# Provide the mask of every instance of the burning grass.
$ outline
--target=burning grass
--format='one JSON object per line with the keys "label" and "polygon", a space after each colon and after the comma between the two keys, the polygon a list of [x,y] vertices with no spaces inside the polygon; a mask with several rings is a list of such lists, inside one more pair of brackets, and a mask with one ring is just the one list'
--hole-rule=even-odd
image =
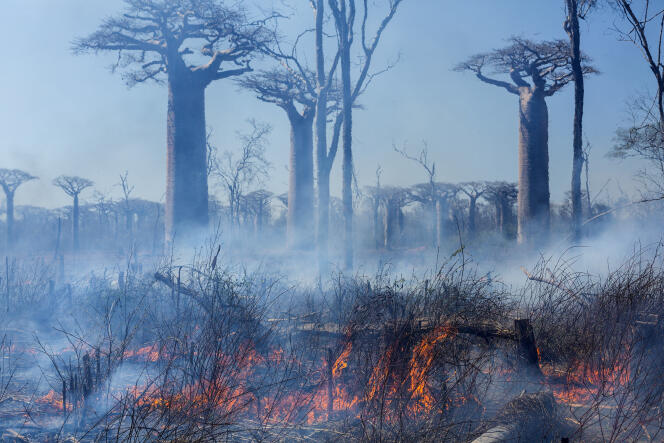
{"label": "burning grass", "polygon": [[[453,261],[421,279],[397,277],[383,271],[372,278],[341,276],[316,289],[299,288],[269,274],[237,274],[220,269],[209,256],[186,268],[165,264],[156,274],[124,274],[121,285],[113,280],[96,278],[89,292],[78,286],[80,310],[71,314],[77,321],[55,324],[61,345],[45,333],[35,338],[36,356],[43,381],[31,387],[41,395],[26,400],[20,422],[61,436],[72,434],[83,440],[144,441],[301,440],[467,441],[491,432],[517,432],[510,422],[508,410],[528,415],[528,421],[546,429],[548,438],[566,437],[615,441],[658,437],[662,417],[660,413],[664,392],[657,369],[661,367],[661,313],[664,275],[657,250],[646,262],[643,253],[603,279],[572,272],[562,264],[541,263],[530,275],[530,283],[519,298],[503,285],[475,272],[467,262]],[[6,383],[6,398],[21,383]]]}

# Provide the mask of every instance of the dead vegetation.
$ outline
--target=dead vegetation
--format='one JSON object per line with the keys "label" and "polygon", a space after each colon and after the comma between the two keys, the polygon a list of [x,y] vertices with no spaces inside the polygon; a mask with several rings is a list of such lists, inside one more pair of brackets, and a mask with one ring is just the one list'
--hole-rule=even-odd
{"label": "dead vegetation", "polygon": [[[53,297],[61,302],[31,338],[26,329],[8,328],[2,346],[0,408],[5,436],[17,435],[30,441],[76,439],[80,441],[225,441],[229,440],[424,441],[485,441],[500,434],[547,440],[657,440],[661,434],[663,390],[658,372],[662,365],[660,322],[664,276],[659,248],[643,250],[604,277],[573,272],[569,262],[543,262],[527,273],[528,283],[519,292],[480,272],[460,255],[421,278],[398,276],[386,269],[371,277],[338,275],[317,287],[302,287],[265,272],[232,272],[222,266],[216,247],[184,267],[165,262],[154,272],[140,273],[135,265],[115,273],[81,279],[68,289],[64,283],[41,293],[40,304]],[[13,282],[26,281],[17,271],[48,277],[29,266],[17,266]],[[32,294],[15,284],[16,294]]]}

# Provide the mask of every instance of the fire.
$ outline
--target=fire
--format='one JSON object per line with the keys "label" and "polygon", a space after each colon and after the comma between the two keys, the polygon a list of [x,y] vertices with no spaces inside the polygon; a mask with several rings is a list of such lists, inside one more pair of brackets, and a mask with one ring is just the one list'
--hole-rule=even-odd
{"label": "fire", "polygon": [[552,390],[555,398],[559,401],[573,405],[590,402],[599,397],[611,397],[619,393],[620,389],[628,385],[630,381],[630,374],[629,353],[625,353],[614,362],[601,362],[595,367],[587,363],[579,363],[566,373],[564,386],[554,386]]}
{"label": "fire", "polygon": [[46,395],[37,399],[37,403],[43,404],[51,407],[58,411],[63,411],[63,402],[61,394],[56,393],[52,388]]}
{"label": "fire", "polygon": [[412,398],[417,401],[416,412],[430,412],[433,408],[435,401],[428,386],[428,376],[436,357],[435,346],[453,333],[451,329],[447,327],[439,327],[431,333],[426,336],[414,349],[409,365],[410,391]]}
{"label": "fire", "polygon": [[345,347],[341,354],[336,360],[332,366],[332,377],[337,378],[341,375],[341,371],[347,367],[348,363],[347,361],[349,357],[352,350],[352,342],[349,342]]}
{"label": "fire", "polygon": [[160,357],[160,353],[156,345],[149,345],[138,349],[139,350],[133,351],[129,350],[124,352],[124,358],[141,357],[148,361],[153,362],[158,361]]}

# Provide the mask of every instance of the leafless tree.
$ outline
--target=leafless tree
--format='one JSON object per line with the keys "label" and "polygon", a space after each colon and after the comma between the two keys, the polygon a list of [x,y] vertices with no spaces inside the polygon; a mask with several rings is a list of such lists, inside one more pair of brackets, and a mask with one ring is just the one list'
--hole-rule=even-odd
{"label": "leafless tree", "polygon": [[271,126],[250,120],[251,132],[247,134],[238,134],[242,145],[238,156],[227,150],[222,157],[213,167],[213,175],[227,191],[230,211],[229,215],[231,226],[236,228],[240,227],[240,212],[241,202],[247,187],[264,179],[268,172],[269,164],[265,157],[266,139],[271,132]]}
{"label": "leafless tree", "polygon": [[645,98],[637,99],[631,107],[633,122],[629,128],[620,128],[617,132],[617,142],[612,153],[616,158],[637,157],[647,160],[655,169],[655,173],[644,171],[642,175],[647,187],[654,185],[654,191],[659,195],[664,195],[664,125],[664,64],[662,53],[664,49],[664,8],[659,4],[646,0],[638,2],[630,0],[616,0],[617,6],[627,24],[626,29],[618,29],[619,34],[623,40],[630,42],[640,50],[654,78],[657,89],[654,101]]}
{"label": "leafless tree", "polygon": [[460,191],[468,197],[469,201],[468,229],[470,234],[474,235],[476,231],[476,225],[477,203],[478,199],[486,193],[487,189],[487,184],[484,182],[466,182],[460,184],[458,188]]}
{"label": "leafless tree", "polygon": [[303,69],[301,72],[279,68],[246,77],[239,82],[243,87],[255,92],[261,101],[275,104],[285,111],[290,124],[290,145],[289,186],[287,222],[287,239],[289,247],[297,249],[311,247],[313,243],[314,217],[313,126],[316,108],[315,92],[313,88],[313,74]]}
{"label": "leafless tree", "polygon": [[328,99],[334,83],[335,73],[338,67],[340,54],[338,47],[329,70],[326,65],[324,38],[326,34],[324,28],[325,20],[325,0],[310,0],[314,15],[315,25],[314,29],[315,39],[316,81],[315,85],[316,97],[315,129],[314,134],[316,149],[316,168],[318,206],[317,227],[316,231],[319,263],[319,270],[322,274],[327,269],[328,256],[330,205],[330,173],[338,148],[343,114],[339,112],[333,122],[331,143],[328,147],[328,116],[329,112]]}
{"label": "leafless tree", "polygon": [[584,84],[583,63],[580,47],[581,35],[579,23],[579,19],[584,19],[591,8],[596,4],[596,0],[565,0],[566,12],[567,12],[564,27],[570,41],[570,62],[573,79],[575,86],[575,96],[574,100],[575,106],[573,137],[573,161],[571,186],[572,206],[572,224],[574,240],[579,241],[582,235],[582,216],[581,177],[583,165],[583,140]]}
{"label": "leafless tree", "polygon": [[249,58],[270,39],[265,20],[252,21],[241,3],[218,0],[124,0],[126,8],[122,14],[105,20],[97,31],[85,38],[76,40],[74,46],[75,53],[94,52],[115,52],[119,55],[112,69],[124,69],[126,81],[131,85],[152,80],[159,82],[167,81],[169,94],[168,111],[166,221],[167,240],[171,242],[176,231],[186,237],[191,230],[208,227],[208,195],[206,150],[205,89],[214,81],[237,76],[250,71]]}
{"label": "leafless tree", "polygon": [[14,229],[14,200],[16,189],[26,182],[37,179],[38,178],[24,171],[17,169],[0,169],[0,185],[5,193],[6,201],[6,213],[7,235],[7,247],[11,248],[15,242]]}
{"label": "leafless tree", "polygon": [[[367,27],[369,14],[371,9],[368,0],[362,0],[362,12],[359,18],[360,26],[360,39],[356,38],[356,28],[357,9],[355,0],[328,0],[336,28],[339,51],[341,74],[342,117],[343,121],[342,140],[343,161],[342,168],[342,193],[344,220],[344,265],[346,269],[353,269],[353,198],[352,191],[353,173],[352,150],[352,114],[353,106],[358,97],[371,82],[374,76],[369,73],[373,56],[384,31],[392,20],[403,0],[388,0],[388,11],[380,22],[372,40]],[[359,75],[353,84],[351,72],[352,68],[352,47],[357,40],[360,44],[362,49],[362,58]]]}
{"label": "leafless tree", "polygon": [[402,149],[394,145],[393,149],[405,158],[418,164],[424,171],[427,177],[427,183],[413,186],[412,199],[421,203],[427,208],[431,217],[431,221],[430,225],[431,231],[431,245],[434,249],[439,245],[438,238],[439,215],[438,206],[438,199],[444,196],[439,193],[446,194],[449,190],[448,186],[436,182],[436,164],[429,156],[428,144],[425,141],[422,150],[416,155],[409,154],[404,146]]}
{"label": "leafless tree", "polygon": [[[541,238],[548,233],[550,218],[550,210],[548,136],[548,113],[546,98],[553,95],[573,80],[570,45],[562,40],[535,42],[525,39],[512,37],[509,46],[492,52],[475,55],[455,68],[459,71],[469,71],[474,73],[478,79],[486,83],[503,88],[520,99],[519,142],[519,170],[518,235],[519,241],[529,243]],[[484,71],[490,67],[495,74],[508,75],[511,81],[504,81],[486,76]],[[597,71],[587,64],[588,58],[582,55],[582,74],[587,75]],[[530,78],[531,82],[527,83],[526,78]]]}
{"label": "leafless tree", "polygon": [[72,228],[73,238],[73,248],[76,253],[80,249],[79,234],[79,194],[84,190],[94,185],[92,181],[87,179],[75,176],[63,176],[56,177],[53,182],[54,185],[60,188],[69,196],[73,198]]}
{"label": "leafless tree", "polygon": [[130,185],[128,179],[128,171],[126,171],[120,175],[120,182],[119,184],[121,188],[123,196],[123,209],[125,216],[125,226],[130,239],[133,235],[133,229],[134,213],[132,208],[131,199],[131,194],[134,190],[134,186]]}

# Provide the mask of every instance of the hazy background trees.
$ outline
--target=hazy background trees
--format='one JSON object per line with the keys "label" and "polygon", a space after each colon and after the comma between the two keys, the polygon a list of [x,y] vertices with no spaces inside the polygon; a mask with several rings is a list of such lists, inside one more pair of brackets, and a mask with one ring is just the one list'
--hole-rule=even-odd
{"label": "hazy background trees", "polygon": [[[546,98],[555,94],[573,79],[570,45],[562,40],[543,42],[535,42],[522,38],[512,37],[509,46],[489,53],[477,54],[455,68],[460,71],[469,71],[475,74],[480,81],[503,88],[510,93],[519,96],[519,154],[518,237],[520,242],[527,243],[538,241],[547,236],[550,220],[549,160],[548,145],[548,112]],[[587,58],[582,55],[582,72],[584,76],[596,72],[594,68],[587,64]],[[510,82],[485,76],[487,70],[491,70],[493,74],[508,75]]]}
{"label": "hazy background trees", "polygon": [[24,171],[16,169],[0,169],[0,187],[2,187],[6,200],[6,223],[7,245],[9,249],[15,244],[14,231],[14,199],[16,191],[20,186],[26,182],[37,179],[37,178]]}
{"label": "hazy background trees", "polygon": [[61,189],[69,196],[73,198],[72,219],[73,251],[77,252],[80,248],[79,231],[79,218],[80,214],[79,199],[80,193],[86,189],[94,185],[93,181],[77,176],[68,176],[62,175],[53,180],[53,184]]}

